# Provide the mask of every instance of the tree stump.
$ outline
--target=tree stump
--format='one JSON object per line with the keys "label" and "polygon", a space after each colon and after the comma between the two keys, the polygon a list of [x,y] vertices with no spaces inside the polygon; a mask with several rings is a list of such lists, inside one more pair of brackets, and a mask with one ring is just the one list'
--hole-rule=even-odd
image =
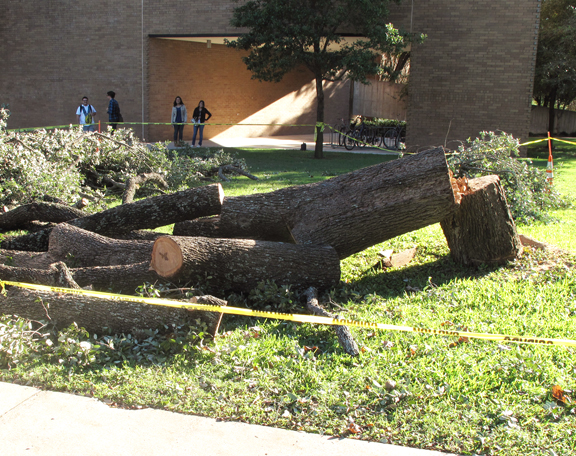
{"label": "tree stump", "polygon": [[334,249],[328,246],[298,245],[255,240],[165,236],[155,241],[152,253],[151,268],[159,275],[177,283],[200,282],[210,290],[247,292],[256,287],[259,281],[271,280],[280,285],[292,285],[298,288],[306,288],[310,286],[323,289],[334,286],[340,281],[340,262]]}
{"label": "tree stump", "polygon": [[224,199],[220,218],[219,231],[221,237],[238,237],[304,244],[327,245],[334,247],[341,259],[391,238],[439,222],[449,216],[457,207],[443,148],[439,148],[400,159],[365,168],[321,182],[282,189],[272,192]]}
{"label": "tree stump", "polygon": [[498,176],[491,175],[469,180],[468,184],[469,190],[463,194],[459,210],[442,221],[441,225],[451,251],[451,255],[455,262],[465,265],[494,264],[501,264],[519,257],[522,251],[522,246]]}

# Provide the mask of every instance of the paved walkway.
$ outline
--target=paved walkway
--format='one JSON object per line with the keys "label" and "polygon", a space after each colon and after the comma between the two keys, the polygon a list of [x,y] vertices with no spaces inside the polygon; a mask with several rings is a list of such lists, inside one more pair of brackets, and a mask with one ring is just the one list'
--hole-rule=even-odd
{"label": "paved walkway", "polygon": [[[271,136],[251,138],[243,138],[207,139],[203,141],[203,147],[224,147],[247,148],[284,149],[300,150],[303,143],[306,144],[306,150],[310,151],[314,151],[315,145],[314,134],[305,134],[303,135],[277,136]],[[328,152],[349,152],[365,154],[374,154],[399,155],[395,152],[382,150],[373,148],[362,148],[356,147],[351,151],[346,150],[343,146],[339,146],[336,144],[324,143],[323,151]],[[174,148],[172,142],[168,148]],[[191,144],[191,141],[185,141],[186,143]]]}
{"label": "paved walkway", "polygon": [[109,407],[96,399],[68,394],[45,391],[34,388],[0,382],[0,456],[24,455],[93,456],[112,455],[133,456],[159,455],[260,456],[347,456],[351,454],[365,456],[444,456],[448,454],[364,441],[334,438],[243,423],[218,421],[214,419],[150,409],[128,410]]}

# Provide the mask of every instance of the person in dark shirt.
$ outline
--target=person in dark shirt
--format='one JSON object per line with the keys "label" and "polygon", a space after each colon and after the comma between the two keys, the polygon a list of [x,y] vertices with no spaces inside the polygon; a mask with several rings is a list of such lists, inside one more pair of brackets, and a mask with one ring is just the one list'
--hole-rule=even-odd
{"label": "person in dark shirt", "polygon": [[205,122],[211,118],[212,114],[205,108],[204,102],[202,99],[194,110],[193,115],[194,128],[193,133],[192,143],[192,147],[195,147],[195,143],[198,130],[200,131],[199,140],[199,146],[202,146],[203,135],[203,131]]}
{"label": "person in dark shirt", "polygon": [[107,96],[109,100],[109,103],[107,111],[109,118],[109,124],[112,128],[113,132],[117,127],[117,122],[121,121],[119,104],[115,99],[115,92],[111,91],[107,91]]}

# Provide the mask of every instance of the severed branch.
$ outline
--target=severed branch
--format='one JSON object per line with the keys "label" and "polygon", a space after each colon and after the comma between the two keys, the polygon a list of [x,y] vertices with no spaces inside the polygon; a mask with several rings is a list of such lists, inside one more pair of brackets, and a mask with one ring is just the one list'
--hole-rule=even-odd
{"label": "severed branch", "polygon": [[[335,330],[340,344],[346,353],[352,356],[358,356],[360,352],[358,346],[353,338],[350,329],[346,326],[335,326]],[[318,302],[316,288],[310,287],[304,292],[307,299],[306,306],[308,310],[317,315],[333,318],[339,318],[331,314],[321,307]]]}
{"label": "severed branch", "polygon": [[210,174],[216,172],[221,180],[228,182],[231,180],[225,176],[224,172],[230,172],[239,174],[249,178],[253,180],[259,180],[257,177],[242,169],[238,167],[229,164],[227,165],[223,165],[218,168],[213,168]]}
{"label": "severed branch", "polygon": [[128,204],[132,203],[135,193],[139,187],[141,185],[149,181],[156,183],[157,185],[167,189],[168,185],[164,178],[165,177],[158,173],[143,173],[131,178],[127,180],[125,185],[125,189],[122,200],[122,204]]}
{"label": "severed branch", "polygon": [[28,223],[34,221],[59,223],[83,217],[88,214],[78,209],[68,206],[56,203],[48,202],[36,202],[20,206],[6,213],[0,214],[0,230],[8,231],[22,228]]}

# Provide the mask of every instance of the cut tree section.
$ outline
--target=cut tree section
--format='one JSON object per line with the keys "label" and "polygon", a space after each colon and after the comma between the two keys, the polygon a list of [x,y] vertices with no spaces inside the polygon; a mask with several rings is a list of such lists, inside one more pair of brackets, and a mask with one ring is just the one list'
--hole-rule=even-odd
{"label": "cut tree section", "polygon": [[463,265],[496,264],[501,264],[519,257],[522,251],[522,246],[498,176],[493,175],[468,180],[468,190],[462,194],[462,199],[459,210],[441,222],[441,226],[447,240],[454,261]]}
{"label": "cut tree section", "polygon": [[220,216],[219,231],[222,237],[241,237],[304,244],[327,245],[334,247],[341,259],[391,238],[439,222],[458,208],[443,148],[438,148],[400,159],[365,168],[321,182],[282,189],[273,192],[224,199]]}
{"label": "cut tree section", "polygon": [[298,245],[275,242],[238,239],[229,239],[194,237],[164,236],[155,241],[152,253],[151,269],[161,276],[169,279],[175,283],[201,283],[210,290],[247,292],[256,287],[259,282],[270,280],[279,285],[292,285],[297,288],[306,288],[312,286],[322,289],[334,286],[340,281],[340,261],[335,251],[331,246]]}

